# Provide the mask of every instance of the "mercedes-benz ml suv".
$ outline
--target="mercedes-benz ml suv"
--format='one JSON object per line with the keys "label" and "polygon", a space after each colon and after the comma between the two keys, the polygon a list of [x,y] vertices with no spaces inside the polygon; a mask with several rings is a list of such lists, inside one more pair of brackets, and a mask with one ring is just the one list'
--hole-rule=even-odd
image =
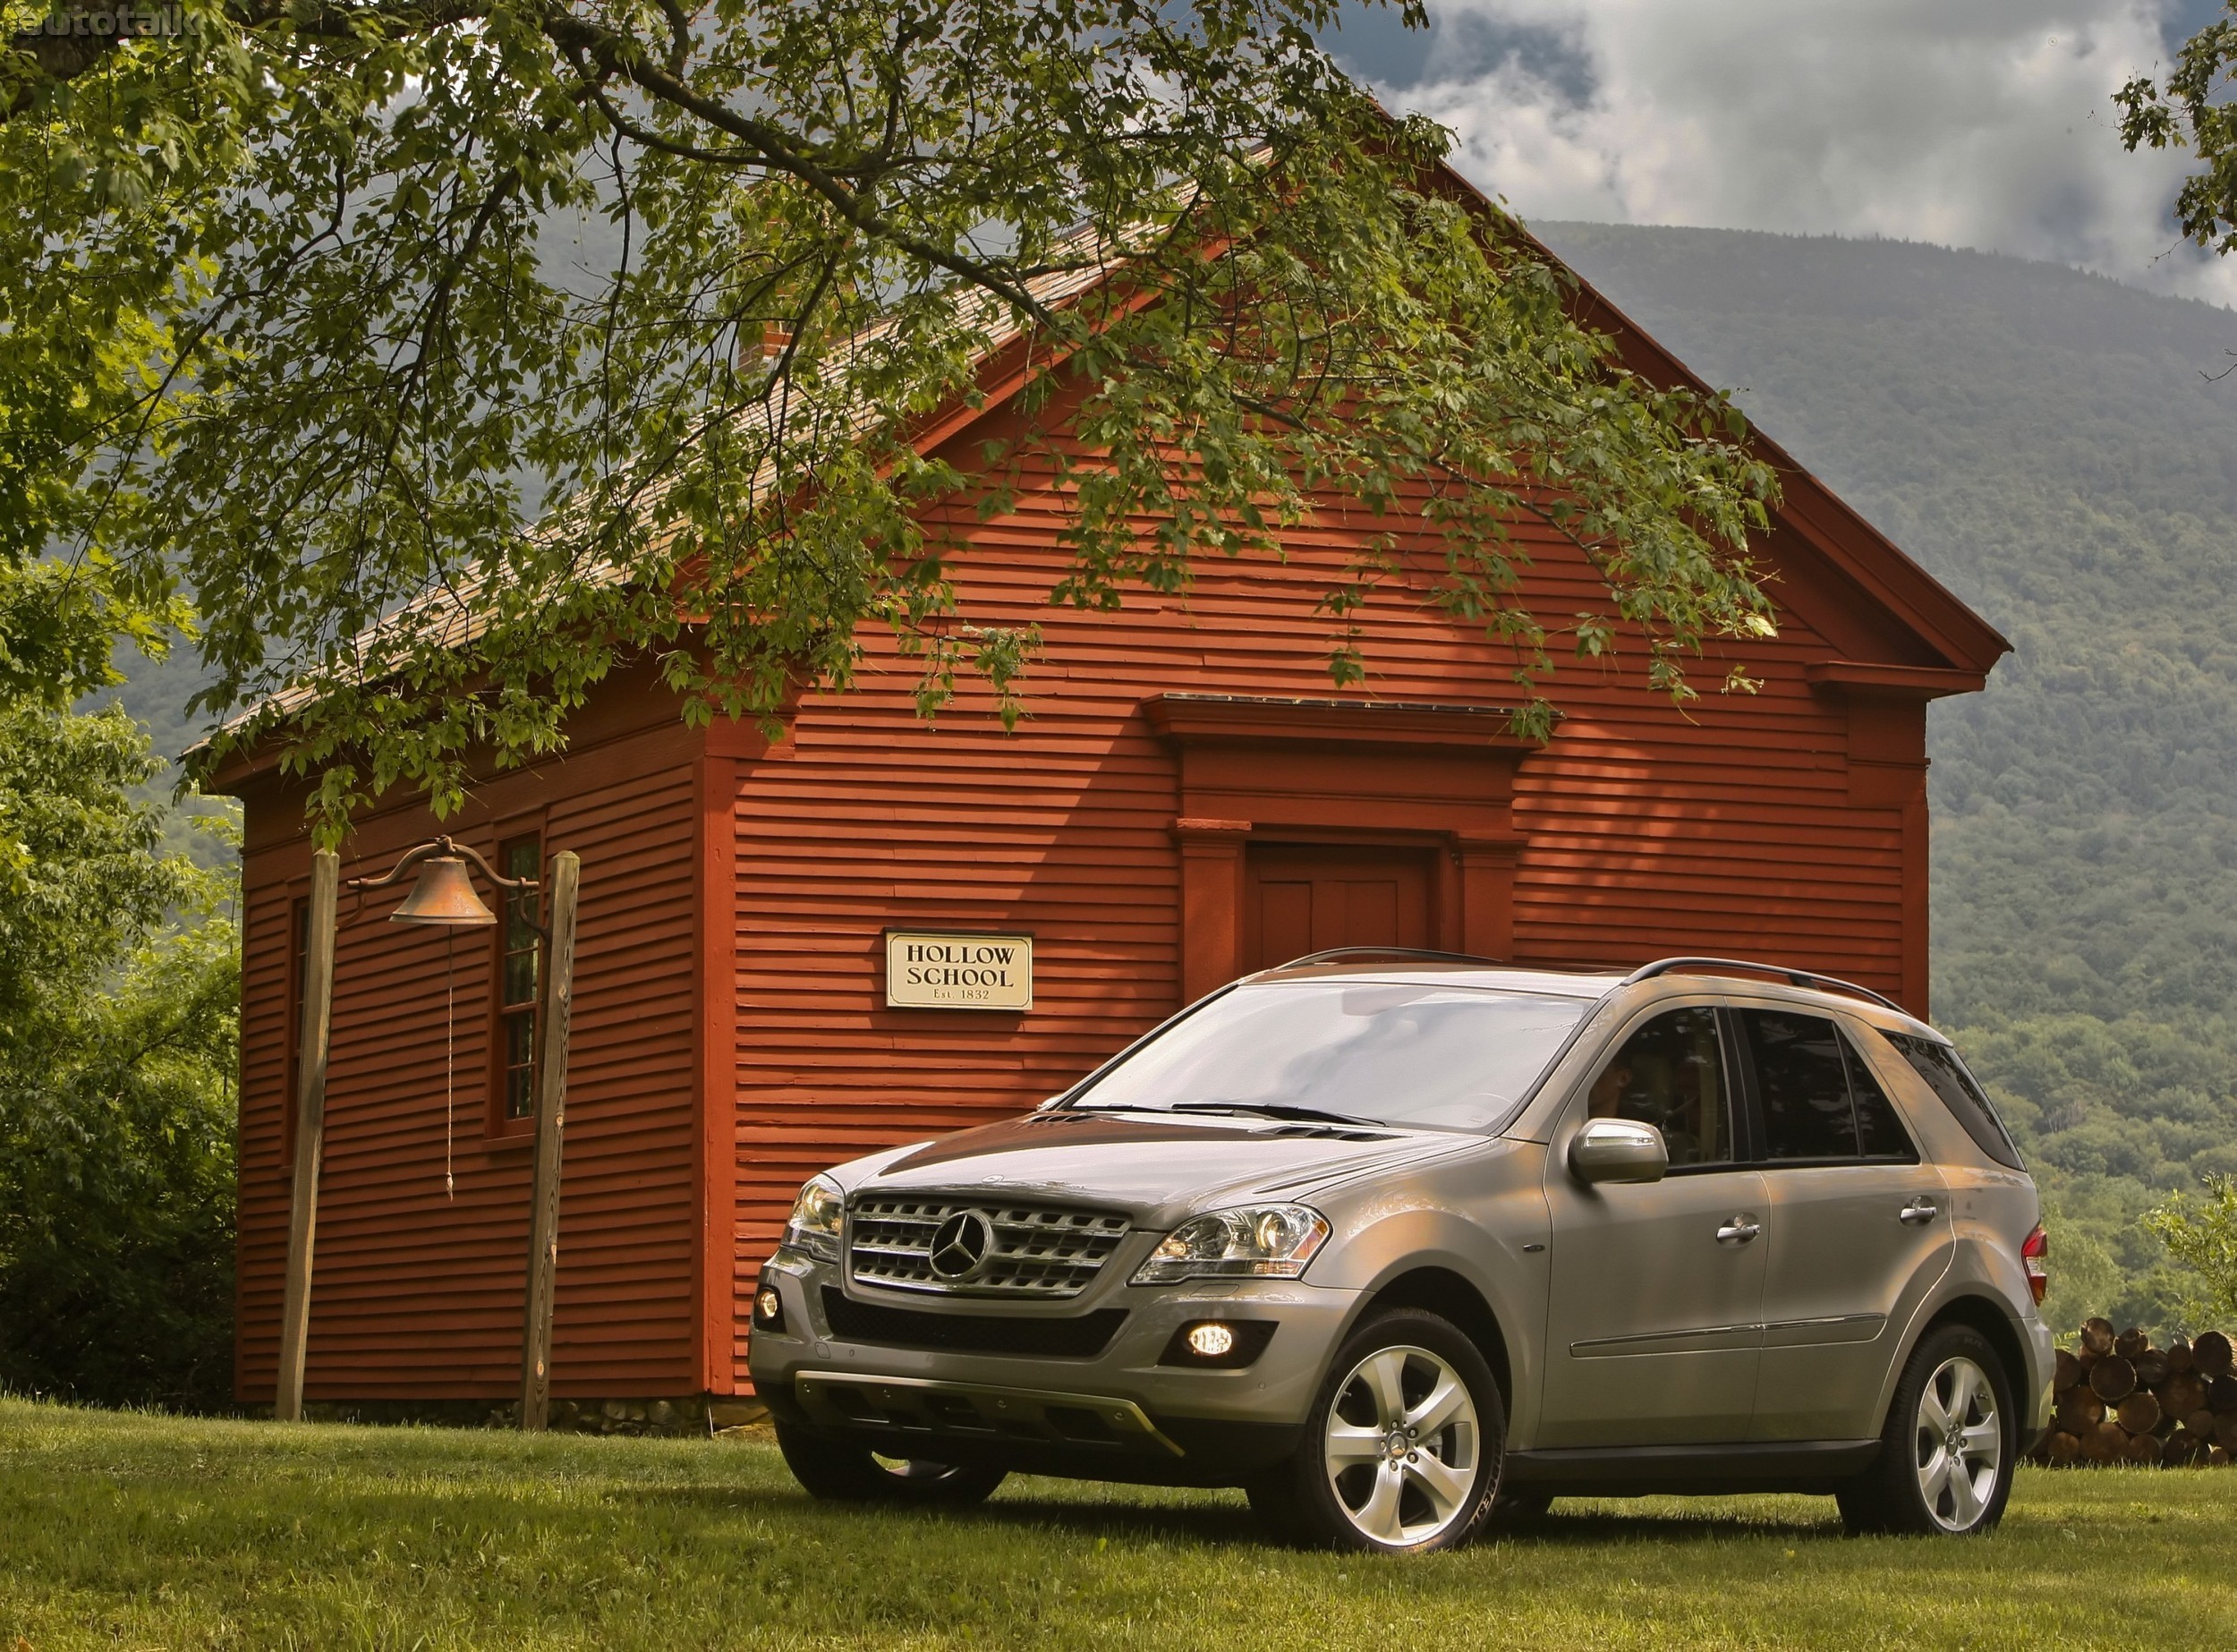
{"label": "mercedes-benz ml suv", "polygon": [[1374,1551],[1429,1550],[1463,1542],[1493,1515],[1541,1511],[1555,1495],[1783,1489],[1833,1494],[1851,1529],[1969,1534],[1998,1520],[2019,1454],[2041,1425],[2053,1345],[2037,1311],[2046,1279],[2037,1190],[1990,1104],[1944,1037],[1867,990],[1771,966],[1671,958],[1624,975],[1535,973],[1454,958],[1324,955],[1245,979],[1189,1008],[1027,1116],[859,1158],[807,1183],[755,1293],[750,1367],[796,1477],[819,1496],[970,1501],[1014,1471],[1178,1485],[1242,1486],[1263,1520],[1295,1539]]}

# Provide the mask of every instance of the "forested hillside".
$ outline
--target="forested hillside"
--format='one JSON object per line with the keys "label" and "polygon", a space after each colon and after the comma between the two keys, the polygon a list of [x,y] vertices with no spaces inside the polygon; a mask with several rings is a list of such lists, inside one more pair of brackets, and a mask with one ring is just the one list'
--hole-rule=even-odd
{"label": "forested hillside", "polygon": [[2237,1171],[2237,374],[2214,382],[2237,350],[2237,315],[2045,265],[1922,246],[1708,231],[1556,224],[1533,226],[1591,280],[1712,382],[1736,387],[1752,417],[2015,642],[1986,694],[1937,703],[1931,712],[1935,1018],[1961,1039],[2002,1101],[2066,1220],[2054,1232],[2061,1319],[2088,1307],[2149,1324],[2173,1316],[2165,1279],[2148,1280],[2157,1246],[2135,1230],[2135,1213],[2206,1171]]}

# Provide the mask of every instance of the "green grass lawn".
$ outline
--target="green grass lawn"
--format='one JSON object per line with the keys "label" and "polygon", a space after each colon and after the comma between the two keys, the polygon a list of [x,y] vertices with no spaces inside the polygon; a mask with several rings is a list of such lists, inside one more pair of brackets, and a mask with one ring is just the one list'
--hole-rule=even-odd
{"label": "green grass lawn", "polygon": [[1974,1543],[1843,1538],[1828,1499],[1561,1503],[1552,1518],[1447,1556],[1394,1562],[1288,1552],[1258,1541],[1238,1495],[1012,1480],[983,1510],[963,1514],[880,1512],[814,1504],[795,1488],[772,1445],[751,1441],[673,1442],[170,1419],[0,1401],[0,1652],[79,1648],[582,1648],[1051,1646],[1209,1648],[1651,1646],[2150,1647],[2215,1644],[2237,1624],[2237,1472],[2025,1471],[2001,1532]]}

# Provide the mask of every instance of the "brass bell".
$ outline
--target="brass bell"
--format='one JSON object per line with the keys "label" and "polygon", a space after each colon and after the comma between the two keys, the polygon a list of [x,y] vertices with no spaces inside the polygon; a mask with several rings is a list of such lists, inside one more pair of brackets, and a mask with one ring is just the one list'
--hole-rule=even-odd
{"label": "brass bell", "polygon": [[493,926],[498,919],[478,896],[464,860],[455,856],[433,856],[421,864],[414,887],[406,899],[391,914],[391,922],[449,926]]}

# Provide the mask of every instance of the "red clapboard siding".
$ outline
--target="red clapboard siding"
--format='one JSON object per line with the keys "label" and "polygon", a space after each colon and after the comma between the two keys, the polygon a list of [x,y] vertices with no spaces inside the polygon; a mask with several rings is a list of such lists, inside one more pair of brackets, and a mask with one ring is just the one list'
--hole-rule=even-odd
{"label": "red clapboard siding", "polygon": [[[1139,712],[1145,697],[1171,691],[1328,697],[1330,626],[1313,613],[1367,531],[1293,533],[1286,558],[1204,566],[1186,601],[1136,597],[1118,614],[1051,611],[1044,600],[1061,566],[1061,502],[1050,489],[990,523],[967,524],[955,567],[967,612],[981,622],[1042,625],[1046,646],[1026,681],[1027,720],[1006,736],[978,697],[926,726],[911,705],[912,665],[876,641],[857,690],[804,704],[789,743],[739,768],[735,950],[737,993],[736,1288],[744,1302],[802,1179],[847,1156],[1014,1113],[1060,1087],[1180,1004],[1177,762]],[[1565,717],[1556,739],[1518,766],[1512,821],[1526,838],[1514,891],[1516,958],[1554,965],[1631,962],[1679,950],[1778,958],[1900,991],[1907,943],[1902,888],[1925,869],[1909,863],[1900,812],[1850,804],[1846,708],[1807,684],[1804,666],[1835,651],[1789,605],[1780,636],[1697,662],[1704,696],[1683,714],[1641,686],[1636,651],[1618,668],[1567,667],[1552,684]],[[883,1009],[880,932],[907,924],[1033,932],[1036,1005],[1027,1017]],[[1371,676],[1361,698],[1484,704],[1510,703],[1511,663],[1396,582],[1370,609],[1363,642]],[[1525,591],[1551,617],[1605,607],[1596,576],[1573,545],[1528,523],[1517,537],[1532,559]],[[1732,658],[1763,681],[1753,696],[1714,692]],[[734,1380],[745,1384],[743,1307],[734,1315]],[[1809,552],[1789,579],[1808,579],[1823,560]],[[1870,610],[1848,623],[1893,629]]]}
{"label": "red clapboard siding", "polygon": [[[693,1221],[691,1139],[698,1120],[694,1036],[699,975],[689,941],[698,888],[692,859],[692,740],[676,721],[672,703],[641,682],[605,740],[594,719],[565,762],[487,779],[464,814],[439,827],[490,856],[500,839],[532,830],[583,859],[553,1365],[558,1395],[679,1394],[698,1390],[693,1284],[702,1259]],[[355,905],[344,890],[306,1392],[319,1399],[508,1399],[518,1392],[529,1166],[527,1136],[487,1133],[493,931],[443,932],[387,923],[397,890]],[[308,876],[299,793],[249,786],[236,1392],[251,1401],[271,1395],[288,1199],[282,1151],[292,993],[287,915]],[[400,805],[365,821],[344,851],[343,878],[385,871],[402,849],[439,828],[417,809]],[[443,1190],[446,974],[455,988],[454,1199]]]}

